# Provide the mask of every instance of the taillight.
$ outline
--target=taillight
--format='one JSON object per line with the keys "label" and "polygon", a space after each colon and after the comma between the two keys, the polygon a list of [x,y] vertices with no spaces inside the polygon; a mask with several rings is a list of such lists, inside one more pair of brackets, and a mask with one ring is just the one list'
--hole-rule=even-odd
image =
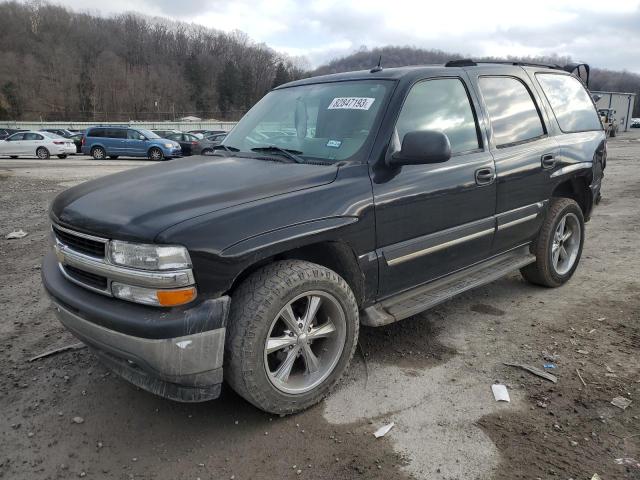
{"label": "taillight", "polygon": [[65,142],[63,141],[53,141],[54,144],[59,145],[64,145]]}
{"label": "taillight", "polygon": [[83,136],[81,141],[81,145],[84,146],[86,141],[86,137],[84,136]]}
{"label": "taillight", "polygon": [[192,141],[191,143],[192,145],[196,145],[199,143],[196,141]]}

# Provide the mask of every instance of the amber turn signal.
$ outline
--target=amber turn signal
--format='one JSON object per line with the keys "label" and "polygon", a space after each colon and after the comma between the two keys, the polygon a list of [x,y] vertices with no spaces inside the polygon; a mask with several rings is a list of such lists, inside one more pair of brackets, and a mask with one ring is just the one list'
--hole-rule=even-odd
{"label": "amber turn signal", "polygon": [[173,290],[158,290],[157,293],[158,302],[160,306],[176,306],[188,303],[196,298],[196,291],[195,287],[190,287],[188,288]]}

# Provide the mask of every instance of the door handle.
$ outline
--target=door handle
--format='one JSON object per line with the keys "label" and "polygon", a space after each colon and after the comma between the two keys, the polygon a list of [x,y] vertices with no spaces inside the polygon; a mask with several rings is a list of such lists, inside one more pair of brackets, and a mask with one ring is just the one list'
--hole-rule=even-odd
{"label": "door handle", "polygon": [[553,154],[543,154],[541,158],[541,162],[543,170],[544,169],[550,169],[554,167],[556,163],[556,160]]}
{"label": "door handle", "polygon": [[492,183],[495,179],[495,174],[492,168],[483,168],[475,171],[475,180],[476,184],[481,185],[487,185]]}

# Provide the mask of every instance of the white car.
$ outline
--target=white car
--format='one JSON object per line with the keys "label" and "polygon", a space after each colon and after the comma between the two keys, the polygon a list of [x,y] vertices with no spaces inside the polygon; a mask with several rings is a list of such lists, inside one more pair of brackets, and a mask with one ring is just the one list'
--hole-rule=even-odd
{"label": "white car", "polygon": [[48,159],[50,156],[55,155],[62,159],[67,157],[68,155],[76,153],[76,146],[72,141],[64,138],[52,133],[46,132],[26,131],[16,133],[0,141],[0,156],[9,156],[12,158],[16,158],[20,156],[35,156],[41,159]]}

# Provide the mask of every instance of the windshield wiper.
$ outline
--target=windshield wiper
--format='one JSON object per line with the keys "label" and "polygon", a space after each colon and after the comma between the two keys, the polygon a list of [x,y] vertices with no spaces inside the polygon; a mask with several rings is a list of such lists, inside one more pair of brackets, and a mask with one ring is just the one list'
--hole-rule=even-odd
{"label": "windshield wiper", "polygon": [[252,148],[251,151],[257,152],[272,153],[278,153],[282,155],[297,163],[304,163],[304,160],[298,156],[304,152],[296,150],[289,149],[285,149],[272,145],[268,146]]}

